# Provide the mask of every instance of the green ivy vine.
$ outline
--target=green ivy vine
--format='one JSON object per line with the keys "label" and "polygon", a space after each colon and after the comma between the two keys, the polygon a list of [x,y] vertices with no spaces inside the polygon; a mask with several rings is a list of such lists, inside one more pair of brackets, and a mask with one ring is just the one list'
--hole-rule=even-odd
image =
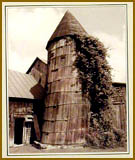
{"label": "green ivy vine", "polygon": [[87,37],[78,35],[74,35],[71,37],[75,40],[76,44],[76,48],[77,56],[74,64],[75,66],[78,70],[80,83],[82,84],[82,91],[83,95],[88,97],[90,101],[91,105],[90,112],[90,120],[89,133],[86,137],[87,143],[89,145],[100,147],[113,147],[118,145],[122,145],[122,146],[126,144],[126,135],[122,131],[115,128],[113,122],[114,113],[113,108],[111,101],[111,97],[113,93],[112,85],[111,72],[111,68],[108,63],[106,59],[107,53],[107,49],[104,47],[103,43],[98,40],[98,39],[91,36]]}

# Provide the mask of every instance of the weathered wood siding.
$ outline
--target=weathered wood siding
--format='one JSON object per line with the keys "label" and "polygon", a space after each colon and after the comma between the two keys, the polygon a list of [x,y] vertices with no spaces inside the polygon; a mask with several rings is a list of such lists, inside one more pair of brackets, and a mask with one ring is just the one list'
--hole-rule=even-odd
{"label": "weathered wood siding", "polygon": [[45,106],[44,123],[42,131],[42,143],[51,144],[74,144],[81,143],[85,142],[85,135],[88,130],[88,112],[90,109],[90,104],[87,98],[83,96],[81,90],[81,86],[78,79],[78,74],[76,69],[73,64],[75,60],[76,56],[75,47],[75,42],[71,39],[64,38],[60,40],[51,44],[51,45],[48,49],[48,75],[47,84],[48,88],[47,92],[47,96],[45,100]]}
{"label": "weathered wood siding", "polygon": [[41,86],[44,88],[46,84],[47,69],[47,64],[43,63],[41,60],[37,60],[32,69],[31,70],[30,75],[31,73],[38,83],[40,81]]}
{"label": "weathered wood siding", "polygon": [[[32,115],[33,111],[33,104],[29,102],[21,102],[9,101],[9,144],[10,142],[9,146],[13,146],[14,144],[14,140],[15,132],[14,134],[15,123],[15,119],[18,118],[24,118],[24,120],[27,116],[28,115]],[[25,126],[24,125],[23,132],[24,130],[23,135],[23,143],[27,143],[28,141],[28,139],[30,135],[29,135],[26,133],[28,129],[27,130]]]}
{"label": "weathered wood siding", "polygon": [[113,97],[112,95],[113,105],[116,112],[114,113],[116,113],[115,118],[115,123],[116,127],[125,131],[126,131],[127,127],[127,115],[126,100],[126,86],[125,84],[117,83],[113,83],[114,93]]}

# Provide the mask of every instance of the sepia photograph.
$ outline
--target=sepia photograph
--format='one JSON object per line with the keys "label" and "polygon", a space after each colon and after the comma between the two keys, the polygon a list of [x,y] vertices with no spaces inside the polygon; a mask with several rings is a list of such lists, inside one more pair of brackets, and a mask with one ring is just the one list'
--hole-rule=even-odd
{"label": "sepia photograph", "polygon": [[128,103],[129,99],[128,54],[128,12],[126,4],[74,4],[66,5],[60,4],[54,5],[12,5],[6,6],[5,13],[5,53],[7,102],[6,111],[7,147],[7,154],[12,156],[19,155],[33,155],[60,154],[102,154],[129,153],[129,119],[128,115],[129,109]]}

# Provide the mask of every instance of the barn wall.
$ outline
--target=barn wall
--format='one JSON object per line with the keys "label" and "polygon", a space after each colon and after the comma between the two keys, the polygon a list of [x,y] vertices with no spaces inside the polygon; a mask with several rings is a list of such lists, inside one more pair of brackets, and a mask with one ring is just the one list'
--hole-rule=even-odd
{"label": "barn wall", "polygon": [[[26,122],[30,122],[31,124],[32,120],[33,106],[33,104],[29,102],[27,102],[9,101],[9,144],[10,142],[9,146],[13,146],[14,145],[15,127],[15,119],[18,118],[24,118],[24,123]],[[23,127],[23,143],[27,144],[28,143],[29,143],[30,138],[29,136],[31,135],[27,134],[27,132],[31,132],[30,129],[31,128],[26,128],[25,124]]]}
{"label": "barn wall", "polygon": [[48,74],[47,85],[48,87],[47,96],[45,100],[45,106],[44,123],[42,131],[42,143],[51,144],[72,144],[83,143],[85,140],[85,135],[88,130],[88,113],[90,106],[88,99],[82,95],[80,82],[79,84],[77,69],[73,65],[76,57],[75,42],[71,39],[64,38],[60,40],[51,44],[51,45],[48,49]]}
{"label": "barn wall", "polygon": [[47,64],[43,63],[42,61],[38,59],[35,63],[30,72],[30,74],[34,75],[33,76],[36,80],[36,81],[40,83],[43,88],[45,87],[46,83],[47,68]]}
{"label": "barn wall", "polygon": [[126,131],[127,127],[127,113],[126,109],[127,111],[126,106],[126,86],[125,84],[115,83],[113,85],[114,91],[114,95],[112,96],[113,104],[114,107],[116,112],[116,117],[115,115],[116,122],[115,122],[116,127],[125,131]]}

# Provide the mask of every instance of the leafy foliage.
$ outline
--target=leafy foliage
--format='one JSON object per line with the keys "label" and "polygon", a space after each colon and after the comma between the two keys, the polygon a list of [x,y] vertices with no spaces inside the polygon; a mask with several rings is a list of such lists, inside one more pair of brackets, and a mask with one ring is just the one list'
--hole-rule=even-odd
{"label": "leafy foliage", "polygon": [[112,84],[111,73],[111,69],[106,59],[107,54],[107,50],[104,46],[98,39],[91,36],[89,37],[82,36],[78,35],[74,35],[73,37],[76,43],[77,58],[76,59],[74,64],[78,70],[80,83],[82,84],[82,91],[83,95],[88,97],[91,103],[90,116],[89,133],[86,137],[87,143],[94,146],[101,147],[113,147],[117,145],[123,144],[124,145],[127,139],[122,137],[126,137],[122,131],[118,131],[115,127],[114,129],[113,121],[113,117],[114,113],[110,98],[113,93]]}

